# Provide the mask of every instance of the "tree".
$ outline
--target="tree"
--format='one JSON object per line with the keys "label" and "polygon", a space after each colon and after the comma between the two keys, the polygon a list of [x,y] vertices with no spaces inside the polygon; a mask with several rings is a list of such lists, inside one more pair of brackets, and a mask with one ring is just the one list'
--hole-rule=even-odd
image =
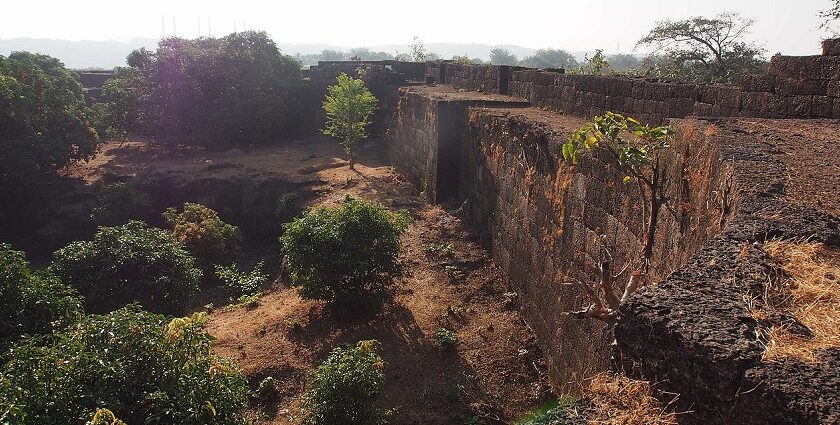
{"label": "tree", "polygon": [[369,48],[363,47],[358,48],[354,48],[350,50],[349,55],[352,58],[357,58],[356,60],[366,61],[379,60],[393,60],[394,56],[388,53],[384,52],[372,52]]}
{"label": "tree", "polygon": [[494,65],[517,65],[518,61],[517,57],[506,49],[501,48],[493,48],[490,52],[490,63]]}
{"label": "tree", "polygon": [[601,75],[608,72],[611,67],[604,54],[602,49],[597,49],[595,54],[591,58],[586,55],[585,57],[584,64],[579,68],[579,72],[583,74],[597,75]]}
{"label": "tree", "polygon": [[640,66],[641,62],[639,58],[634,55],[630,54],[613,54],[611,55],[607,55],[606,59],[610,65],[611,68],[617,71],[627,71],[636,69]]}
{"label": "tree", "polygon": [[761,57],[764,53],[763,49],[744,39],[755,20],[743,18],[736,13],[729,12],[720,14],[713,18],[697,17],[675,21],[667,20],[659,21],[647,35],[638,41],[637,46],[650,47],[673,59],[683,71],[682,74],[688,79],[712,82],[733,82],[744,72],[761,72],[764,63]]}
{"label": "tree", "polygon": [[535,52],[533,56],[525,57],[520,65],[533,68],[551,68],[574,69],[579,66],[577,61],[571,54],[564,50],[550,49],[540,49]]}
{"label": "tree", "polygon": [[8,57],[0,56],[0,199],[3,205],[19,204],[20,200],[11,200],[12,196],[26,195],[34,185],[53,175],[56,170],[73,162],[90,158],[96,151],[99,139],[93,125],[91,112],[86,106],[78,76],[65,68],[59,60],[45,55],[22,52],[13,52]]}
{"label": "tree", "polygon": [[242,237],[239,227],[223,222],[217,212],[203,205],[195,203],[185,203],[181,212],[171,207],[166,209],[162,215],[164,219],[172,228],[172,233],[176,240],[180,243],[196,258],[202,269],[207,270],[217,264],[227,265],[233,261],[238,253]]}
{"label": "tree", "polygon": [[324,61],[343,61],[348,59],[348,55],[345,53],[340,51],[325,49],[320,54],[319,60]]}
{"label": "tree", "polygon": [[328,93],[322,106],[326,114],[326,122],[323,130],[324,134],[338,139],[345,151],[349,155],[350,169],[354,168],[356,155],[355,148],[358,143],[365,140],[368,136],[367,128],[371,123],[371,118],[377,108],[377,100],[367,88],[362,80],[350,77],[345,73],[341,73],[337,78],[337,83],[328,87]]}
{"label": "tree", "polygon": [[613,292],[613,266],[610,261],[611,255],[607,249],[598,268],[600,279],[597,283],[574,282],[587,292],[592,302],[589,306],[572,314],[578,317],[592,317],[614,325],[618,319],[619,307],[638,287],[648,272],[653,253],[656,228],[660,211],[668,202],[667,188],[669,184],[660,153],[670,147],[669,138],[675,131],[668,126],[648,127],[631,118],[607,111],[573,133],[562,147],[563,158],[576,165],[584,153],[598,149],[605,152],[610,161],[625,175],[623,179],[625,184],[635,182],[638,187],[639,203],[641,207],[642,247],[635,268],[624,287],[623,294],[620,298]]}
{"label": "tree", "polygon": [[430,60],[429,55],[422,41],[416,36],[415,36],[412,43],[409,47],[409,54],[413,62],[424,62]]}
{"label": "tree", "polygon": [[101,128],[107,128],[109,134],[118,135],[133,134],[147,137],[171,146],[182,144],[220,149],[238,145],[248,145],[268,143],[294,128],[297,99],[294,94],[302,80],[299,61],[282,54],[265,32],[246,31],[219,38],[201,38],[193,40],[170,38],[162,40],[154,52],[143,49],[132,52],[128,58],[129,69],[119,70],[103,90],[103,106],[99,107]]}
{"label": "tree", "polygon": [[304,394],[302,410],[304,414],[303,425],[329,425],[334,424],[357,425],[376,425],[384,423],[384,413],[375,405],[384,390],[384,373],[385,363],[379,355],[380,343],[375,340],[359,341],[355,346],[335,349],[323,364],[317,367],[310,377],[310,389]]}
{"label": "tree", "polygon": [[831,7],[825,10],[821,10],[818,15],[823,21],[820,26],[820,28],[825,29],[829,29],[833,23],[840,19],[840,0],[831,0]]}
{"label": "tree", "polygon": [[481,64],[484,62],[480,59],[476,58],[471,58],[466,54],[462,56],[455,55],[452,59],[455,63],[465,65],[477,64]]}
{"label": "tree", "polygon": [[100,228],[91,241],[77,241],[55,252],[53,262],[48,269],[62,281],[79,290],[85,296],[86,310],[101,313],[115,310],[133,302],[138,302],[149,310],[169,314],[179,314],[185,310],[192,294],[197,290],[201,272],[196,268],[194,259],[184,249],[171,233],[151,227],[140,221],[131,221],[121,226]]}
{"label": "tree", "polygon": [[401,270],[397,260],[402,248],[401,237],[410,222],[406,213],[392,213],[380,205],[347,197],[339,208],[318,207],[310,211],[304,216],[284,225],[284,232],[280,240],[292,282],[301,287],[301,297],[324,300],[338,309],[363,311],[378,308],[387,295],[387,291],[394,277]]}

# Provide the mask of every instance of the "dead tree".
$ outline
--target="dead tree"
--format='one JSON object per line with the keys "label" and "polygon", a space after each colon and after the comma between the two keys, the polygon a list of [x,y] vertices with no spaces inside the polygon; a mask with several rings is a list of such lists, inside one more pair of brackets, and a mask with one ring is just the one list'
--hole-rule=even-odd
{"label": "dead tree", "polygon": [[[648,274],[653,253],[657,222],[662,208],[669,208],[667,191],[668,181],[660,155],[661,151],[670,147],[669,138],[675,131],[669,126],[648,127],[631,118],[608,111],[573,133],[562,147],[562,153],[565,160],[577,164],[583,154],[601,148],[611,161],[624,175],[623,181],[626,185],[635,182],[637,186],[641,213],[642,232],[641,249],[636,260],[629,263],[617,274],[613,275],[612,254],[602,245],[600,264],[596,269],[599,279],[593,282],[576,281],[566,284],[579,286],[585,290],[590,300],[590,306],[568,314],[581,318],[592,318],[604,321],[612,325],[618,321],[619,306],[644,283]],[[621,292],[621,298],[615,294],[614,279],[622,275],[631,265],[633,270]]]}

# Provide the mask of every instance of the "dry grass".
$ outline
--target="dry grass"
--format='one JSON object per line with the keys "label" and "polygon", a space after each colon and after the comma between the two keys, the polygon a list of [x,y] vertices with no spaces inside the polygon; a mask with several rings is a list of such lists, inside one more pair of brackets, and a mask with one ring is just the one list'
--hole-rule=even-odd
{"label": "dry grass", "polygon": [[668,425],[677,424],[676,414],[667,412],[665,407],[653,396],[653,390],[649,382],[630,379],[623,375],[605,374],[595,376],[591,382],[587,397],[591,399],[593,414],[588,423],[593,424],[618,425]]}
{"label": "dry grass", "polygon": [[782,310],[794,317],[811,330],[813,334],[812,338],[792,333],[785,326],[774,326],[770,330],[764,359],[768,361],[785,358],[794,358],[806,362],[820,362],[820,350],[840,346],[840,250],[827,247],[823,244],[808,242],[774,241],[765,244],[764,249],[770,256],[780,264],[788,276],[769,289],[767,299],[769,304],[774,308]]}

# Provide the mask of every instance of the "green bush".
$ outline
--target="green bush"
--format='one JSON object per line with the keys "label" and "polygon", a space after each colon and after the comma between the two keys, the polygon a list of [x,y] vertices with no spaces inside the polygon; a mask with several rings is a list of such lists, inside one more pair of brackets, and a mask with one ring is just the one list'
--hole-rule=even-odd
{"label": "green bush", "polygon": [[359,341],[355,346],[335,349],[323,364],[316,368],[310,378],[310,387],[305,394],[302,408],[304,425],[329,425],[333,424],[354,425],[372,425],[384,423],[384,413],[374,405],[383,391],[384,383],[384,362],[379,355],[380,344],[377,340]]}
{"label": "green bush", "polygon": [[248,295],[256,293],[268,280],[268,276],[263,270],[264,266],[264,262],[260,261],[251,272],[240,271],[235,264],[228,266],[215,265],[215,275],[225,286],[229,288],[234,295]]}
{"label": "green bush", "polygon": [[284,232],[280,239],[286,256],[292,282],[301,287],[301,296],[310,299],[320,299],[339,307],[375,307],[381,304],[387,293],[388,287],[400,269],[397,261],[401,248],[400,238],[410,222],[407,213],[392,213],[380,205],[348,197],[339,208],[318,207],[290,223],[284,224]]}
{"label": "green bush", "polygon": [[73,289],[59,282],[57,278],[44,273],[31,273],[23,252],[13,250],[10,245],[0,243],[0,299],[3,305],[0,311],[0,352],[9,343],[22,335],[46,334],[75,322],[81,317],[81,299]]}
{"label": "green bush", "polygon": [[91,315],[49,339],[32,338],[18,345],[7,353],[8,362],[0,369],[0,412],[6,412],[2,423],[21,424],[82,424],[92,419],[100,408],[98,420],[112,417],[109,413],[128,424],[244,424],[243,411],[246,405],[248,388],[245,378],[229,363],[209,353],[211,338],[203,328],[203,315],[172,319],[142,311],[135,304],[102,316]]}
{"label": "green bush", "polygon": [[194,255],[203,267],[208,267],[213,264],[228,264],[233,261],[239,249],[239,245],[242,239],[241,233],[238,227],[224,222],[219,217],[217,212],[203,205],[194,203],[184,203],[182,212],[178,212],[175,208],[168,208],[163,214],[163,218],[172,227],[172,231],[176,239],[185,246],[188,251]]}
{"label": "green bush", "polygon": [[151,202],[148,195],[139,191],[127,183],[123,182],[117,182],[105,186],[99,193],[97,206],[92,211],[92,217],[96,223],[100,225],[111,226],[123,224],[132,219],[145,219],[151,208]]}
{"label": "green bush", "polygon": [[64,282],[78,289],[86,298],[86,308],[93,312],[109,312],[136,301],[151,311],[169,314],[178,314],[184,311],[190,296],[197,288],[202,273],[195,267],[193,257],[187,253],[170,232],[150,227],[140,221],[131,221],[124,225],[113,227],[101,227],[92,240],[75,242],[55,252],[50,270]]}
{"label": "green bush", "polygon": [[434,333],[434,337],[435,341],[440,348],[445,351],[453,351],[457,346],[458,341],[457,336],[454,332],[446,328],[438,328]]}

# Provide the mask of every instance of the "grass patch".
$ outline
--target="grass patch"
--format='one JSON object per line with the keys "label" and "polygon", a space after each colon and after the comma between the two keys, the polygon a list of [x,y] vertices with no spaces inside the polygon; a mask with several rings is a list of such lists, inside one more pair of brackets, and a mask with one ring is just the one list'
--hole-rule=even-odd
{"label": "grass patch", "polygon": [[840,250],[828,247],[820,243],[788,241],[772,241],[764,244],[764,250],[783,267],[785,275],[770,286],[766,297],[770,308],[782,310],[797,319],[812,332],[813,336],[801,335],[790,331],[789,327],[782,325],[774,326],[768,331],[764,360],[771,361],[786,358],[793,358],[810,363],[820,362],[820,352],[825,349],[840,346]]}

